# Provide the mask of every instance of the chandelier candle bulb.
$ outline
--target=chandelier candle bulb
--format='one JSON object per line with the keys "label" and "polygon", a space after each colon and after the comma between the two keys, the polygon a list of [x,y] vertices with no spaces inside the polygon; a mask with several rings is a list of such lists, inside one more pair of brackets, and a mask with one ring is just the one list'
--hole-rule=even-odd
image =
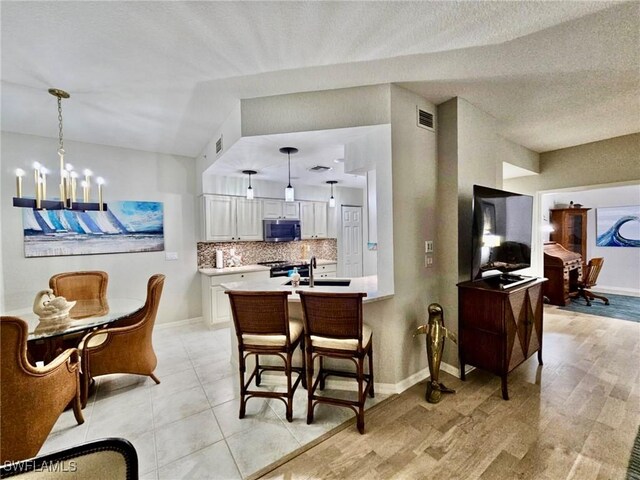
{"label": "chandelier candle bulb", "polygon": [[71,178],[71,202],[76,204],[77,200],[77,179],[78,175],[77,173],[72,171],[70,174]]}
{"label": "chandelier candle bulb", "polygon": [[92,174],[91,170],[87,169],[86,169],[82,172],[85,176],[86,189],[86,193],[84,195],[85,199],[84,200],[85,204],[89,202],[90,192],[90,178]]}
{"label": "chandelier candle bulb", "polygon": [[89,201],[89,188],[88,184],[86,180],[85,180],[81,182],[81,184],[83,191],[83,201],[84,203],[88,203]]}
{"label": "chandelier candle bulb", "polygon": [[34,162],[33,166],[34,170],[34,181],[35,185],[36,203],[36,207],[37,209],[41,208],[40,185],[40,165],[38,162]]}
{"label": "chandelier candle bulb", "polygon": [[45,168],[41,168],[41,198],[42,200],[46,200],[46,175],[49,171]]}
{"label": "chandelier candle bulb", "polygon": [[22,178],[25,174],[24,170],[17,168],[15,174],[16,172],[16,193],[17,198],[22,198]]}
{"label": "chandelier candle bulb", "polygon": [[103,191],[104,179],[101,177],[97,177],[96,181],[98,186],[98,195],[99,211],[103,211]]}

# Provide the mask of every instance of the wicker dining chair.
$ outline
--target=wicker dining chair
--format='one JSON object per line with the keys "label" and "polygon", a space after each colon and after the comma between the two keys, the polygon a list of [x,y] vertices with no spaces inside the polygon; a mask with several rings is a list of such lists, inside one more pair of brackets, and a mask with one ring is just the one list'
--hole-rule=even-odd
{"label": "wicker dining chair", "polygon": [[91,316],[99,316],[107,314],[109,310],[106,294],[108,283],[108,274],[103,271],[78,271],[74,272],[67,272],[54,275],[49,279],[49,285],[55,295],[64,297],[67,301],[76,301],[76,305],[71,310],[69,314],[70,318],[83,318]]}
{"label": "wicker dining chair", "polygon": [[135,312],[114,322],[113,327],[95,330],[85,336],[78,347],[81,351],[82,365],[82,405],[86,405],[89,389],[94,377],[107,374],[118,373],[145,375],[153,379],[157,385],[161,382],[153,373],[157,365],[157,358],[152,345],[152,334],[165,279],[163,274],[155,274],[148,280],[146,301],[144,306]]}
{"label": "wicker dining chair", "polygon": [[0,377],[2,381],[0,391],[0,462],[23,460],[35,456],[41,448],[59,417],[67,406],[71,405],[78,425],[84,422],[80,402],[79,358],[77,349],[68,349],[56,357],[46,365],[41,367],[33,366],[27,357],[28,325],[23,319],[3,315],[0,319]]}
{"label": "wicker dining chair", "polygon": [[[315,405],[321,403],[350,408],[356,413],[357,427],[360,433],[364,433],[365,426],[364,417],[364,407],[367,394],[374,398],[373,352],[372,331],[370,327],[363,323],[362,300],[367,293],[333,293],[298,291],[302,303],[307,373],[308,397],[307,424],[312,424]],[[349,400],[317,395],[317,389],[324,390],[327,376],[355,378],[358,386],[358,400]],[[344,359],[353,361],[356,367],[355,371],[329,369],[324,367],[323,358]],[[317,378],[313,381],[315,358],[319,359],[319,368]],[[365,357],[368,357],[368,373],[365,373]]]}
{"label": "wicker dining chair", "polygon": [[[289,291],[226,291],[230,301],[233,320],[238,343],[238,354],[240,378],[240,402],[239,419],[245,417],[247,399],[256,397],[281,399],[285,404],[287,421],[293,422],[293,396],[300,382],[305,386],[304,352],[302,367],[293,367],[293,353],[299,345],[303,348],[302,337],[302,322],[288,319],[288,299]],[[260,386],[262,373],[266,371],[281,371],[286,375],[287,392],[254,390],[250,389],[255,378],[255,386]],[[283,360],[284,365],[260,365],[260,355],[277,356]],[[255,355],[255,365],[249,379],[245,382],[246,360],[251,355]],[[298,378],[292,383],[292,372],[298,373]]]}

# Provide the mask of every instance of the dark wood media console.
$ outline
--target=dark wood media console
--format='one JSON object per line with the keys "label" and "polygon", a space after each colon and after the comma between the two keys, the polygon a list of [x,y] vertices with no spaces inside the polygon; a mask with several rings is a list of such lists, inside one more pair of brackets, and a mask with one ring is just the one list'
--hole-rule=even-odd
{"label": "dark wood media console", "polygon": [[465,282],[458,284],[459,302],[459,350],[461,379],[465,381],[465,365],[471,365],[501,376],[502,396],[508,401],[507,375],[537,351],[539,364],[542,365],[543,305],[542,285],[547,279],[541,278],[503,290],[497,282],[487,281]]}

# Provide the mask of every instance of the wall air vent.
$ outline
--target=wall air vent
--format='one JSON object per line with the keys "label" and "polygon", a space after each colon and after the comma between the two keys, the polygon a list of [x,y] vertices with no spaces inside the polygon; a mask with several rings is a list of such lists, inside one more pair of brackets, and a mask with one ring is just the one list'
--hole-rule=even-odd
{"label": "wall air vent", "polygon": [[219,139],[216,142],[216,154],[219,154],[223,149],[223,139],[222,134]]}
{"label": "wall air vent", "polygon": [[431,131],[435,131],[434,122],[434,114],[430,112],[421,109],[417,106],[417,126]]}
{"label": "wall air vent", "polygon": [[328,167],[320,165],[316,165],[316,166],[309,168],[308,170],[312,172],[320,173],[328,171],[332,169],[332,167]]}

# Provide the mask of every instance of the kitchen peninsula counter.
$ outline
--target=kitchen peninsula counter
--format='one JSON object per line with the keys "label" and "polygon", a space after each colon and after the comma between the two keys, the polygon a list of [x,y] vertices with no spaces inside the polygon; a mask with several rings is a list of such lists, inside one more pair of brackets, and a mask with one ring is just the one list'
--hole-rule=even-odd
{"label": "kitchen peninsula counter", "polygon": [[[250,264],[237,267],[213,268],[199,268],[198,271],[202,274],[208,276],[216,276],[240,273],[244,273],[264,271],[269,271],[270,267],[265,265],[253,264]],[[319,266],[337,264],[337,260],[323,259],[317,259],[317,265]],[[293,263],[299,262],[300,263],[308,264],[308,259],[304,260],[295,260],[291,262]]]}
{"label": "kitchen peninsula counter", "polygon": [[269,272],[271,268],[263,265],[253,264],[236,267],[227,267],[218,269],[216,268],[200,268],[199,271],[202,274],[208,276],[213,276],[226,275],[238,273],[244,273],[264,271]]}
{"label": "kitchen peninsula counter", "polygon": [[[297,290],[319,292],[344,293],[366,292],[368,296],[363,299],[363,303],[369,303],[378,301],[392,297],[394,295],[380,295],[378,292],[376,275],[371,276],[351,278],[351,282],[349,286],[328,286],[316,284],[313,288],[306,286],[293,287],[285,284],[290,281],[290,277],[275,277],[258,281],[246,281],[223,283],[220,285],[227,290],[262,291],[290,291],[293,293],[289,297],[289,302],[300,302],[299,297],[295,292]],[[331,280],[341,280],[332,278]],[[329,279],[320,279],[320,281]]]}

